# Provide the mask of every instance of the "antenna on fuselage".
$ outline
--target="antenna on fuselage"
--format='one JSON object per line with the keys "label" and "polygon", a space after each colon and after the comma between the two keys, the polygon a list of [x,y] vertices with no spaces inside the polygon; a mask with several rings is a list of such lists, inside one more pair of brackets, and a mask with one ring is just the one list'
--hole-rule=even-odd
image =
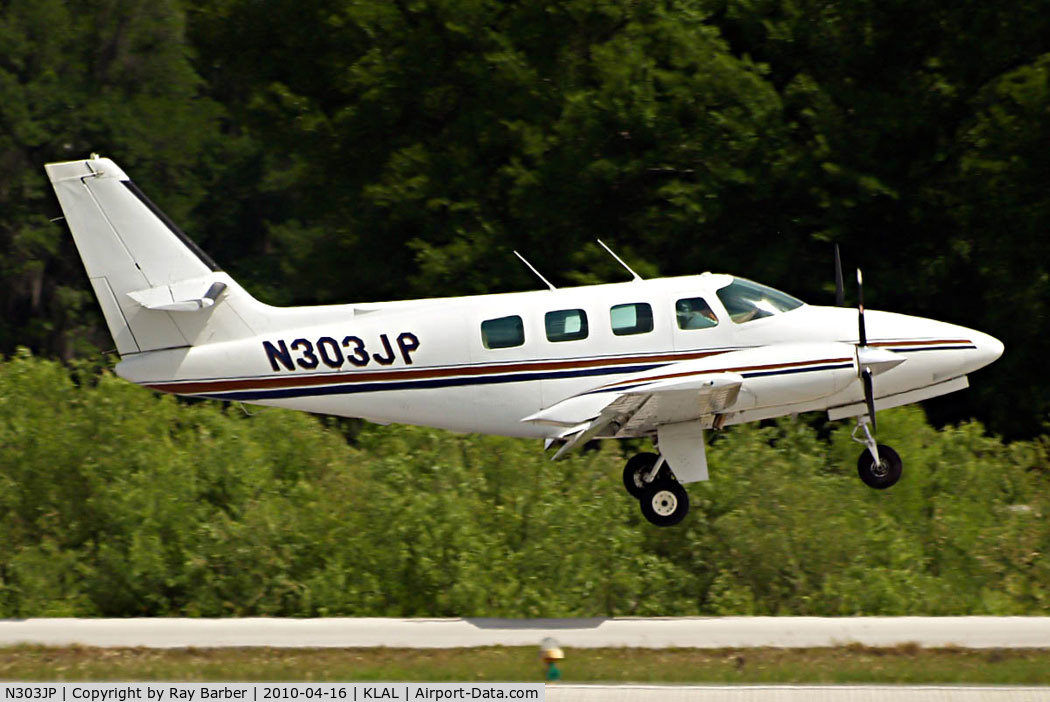
{"label": "antenna on fuselage", "polygon": [[835,243],[834,251],[835,273],[836,299],[835,303],[837,307],[845,307],[843,278],[839,244]]}
{"label": "antenna on fuselage", "polygon": [[644,280],[632,269],[615,253],[599,239],[595,240],[619,263],[632,275],[634,280],[639,281]]}
{"label": "antenna on fuselage", "polygon": [[513,253],[551,290],[556,290],[556,287],[540,274],[536,268],[523,257],[520,253],[515,250]]}

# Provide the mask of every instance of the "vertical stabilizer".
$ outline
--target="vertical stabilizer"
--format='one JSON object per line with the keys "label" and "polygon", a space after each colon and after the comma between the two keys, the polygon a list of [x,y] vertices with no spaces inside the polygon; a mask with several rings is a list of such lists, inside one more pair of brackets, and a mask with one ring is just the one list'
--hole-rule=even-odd
{"label": "vertical stabilizer", "polygon": [[252,333],[235,307],[258,304],[228,277],[130,181],[126,174],[110,159],[96,157],[86,160],[49,164],[45,167],[120,355],[241,338]]}

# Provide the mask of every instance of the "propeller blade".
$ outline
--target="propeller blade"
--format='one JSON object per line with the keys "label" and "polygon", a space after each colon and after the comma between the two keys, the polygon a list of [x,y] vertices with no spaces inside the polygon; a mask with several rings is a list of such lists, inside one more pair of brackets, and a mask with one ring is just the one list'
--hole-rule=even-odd
{"label": "propeller blade", "polygon": [[864,314],[863,289],[862,273],[858,267],[857,272],[858,294],[858,308],[859,312],[858,319],[859,346],[867,346],[867,339]]}
{"label": "propeller blade", "polygon": [[875,409],[874,402],[872,374],[870,369],[866,368],[862,371],[861,376],[869,417],[873,432],[877,430]]}
{"label": "propeller blade", "polygon": [[839,246],[836,242],[834,250],[835,268],[836,302],[836,306],[841,307],[845,306],[843,277]]}

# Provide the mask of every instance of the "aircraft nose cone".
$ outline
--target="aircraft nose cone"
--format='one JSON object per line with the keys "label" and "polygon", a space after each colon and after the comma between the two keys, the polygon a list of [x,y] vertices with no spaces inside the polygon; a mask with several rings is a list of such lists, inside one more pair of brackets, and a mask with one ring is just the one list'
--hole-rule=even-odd
{"label": "aircraft nose cone", "polygon": [[1001,341],[990,335],[979,332],[973,332],[972,336],[972,340],[976,347],[975,355],[980,367],[986,366],[1000,357],[1004,351],[1004,345]]}

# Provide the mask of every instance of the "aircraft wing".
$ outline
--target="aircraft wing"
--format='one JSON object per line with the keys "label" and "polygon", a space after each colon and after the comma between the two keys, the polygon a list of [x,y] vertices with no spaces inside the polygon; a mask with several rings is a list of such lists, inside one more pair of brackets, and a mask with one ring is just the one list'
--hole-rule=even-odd
{"label": "aircraft wing", "polygon": [[683,377],[643,382],[621,388],[614,392],[596,393],[570,398],[522,420],[564,425],[566,418],[575,412],[589,412],[589,417],[571,426],[562,435],[568,439],[553,457],[557,459],[597,436],[631,437],[644,435],[655,431],[658,426],[690,421],[721,413],[736,402],[744,378],[734,372],[688,374]]}

